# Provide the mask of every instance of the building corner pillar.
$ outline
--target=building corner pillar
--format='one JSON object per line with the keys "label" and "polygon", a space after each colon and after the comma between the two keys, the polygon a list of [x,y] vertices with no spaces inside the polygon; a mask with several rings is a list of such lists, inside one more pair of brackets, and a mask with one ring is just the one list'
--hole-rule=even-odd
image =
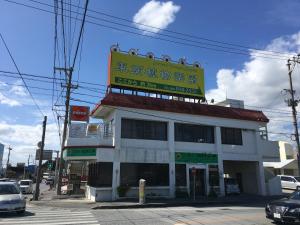
{"label": "building corner pillar", "polygon": [[175,198],[175,176],[175,147],[174,128],[174,123],[173,121],[169,121],[168,124],[168,141],[169,159],[169,197],[171,198]]}
{"label": "building corner pillar", "polygon": [[218,156],[218,166],[219,178],[220,196],[225,196],[225,191],[224,176],[223,159],[222,147],[221,136],[221,129],[220,127],[216,127],[215,129],[215,133],[216,135],[215,140],[216,148]]}
{"label": "building corner pillar", "polygon": [[258,158],[258,160],[256,168],[256,172],[258,179],[257,178],[258,186],[258,193],[263,196],[267,195],[266,194],[266,187],[265,176],[263,164],[263,158],[262,153],[260,147],[260,142],[261,138],[259,132],[258,132],[255,130],[256,147]]}
{"label": "building corner pillar", "polygon": [[112,201],[116,200],[118,198],[118,194],[117,189],[120,184],[120,162],[113,162],[112,181]]}

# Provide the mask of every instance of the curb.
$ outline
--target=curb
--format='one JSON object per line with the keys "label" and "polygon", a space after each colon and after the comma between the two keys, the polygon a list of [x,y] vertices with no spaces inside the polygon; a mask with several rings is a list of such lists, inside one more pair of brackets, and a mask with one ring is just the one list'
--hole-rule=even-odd
{"label": "curb", "polygon": [[202,206],[221,205],[240,204],[248,204],[242,201],[229,201],[223,202],[211,201],[209,202],[189,202],[179,203],[181,202],[175,203],[154,203],[138,204],[140,203],[129,205],[100,205],[98,206],[92,207],[90,208],[94,210],[101,209],[130,209],[147,208],[151,208],[170,207],[189,206]]}

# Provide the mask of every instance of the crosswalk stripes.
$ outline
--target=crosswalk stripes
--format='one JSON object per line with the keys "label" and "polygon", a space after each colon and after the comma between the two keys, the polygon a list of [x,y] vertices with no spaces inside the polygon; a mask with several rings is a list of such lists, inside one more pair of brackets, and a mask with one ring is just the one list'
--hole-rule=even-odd
{"label": "crosswalk stripes", "polygon": [[40,224],[51,225],[55,225],[88,224],[90,225],[95,224],[99,225],[99,223],[94,216],[89,210],[83,209],[68,209],[64,208],[42,207],[28,204],[25,214],[21,216],[18,216],[13,214],[4,216],[5,217],[0,218],[0,225],[3,224],[7,225],[11,224],[20,225],[26,224],[35,225]]}

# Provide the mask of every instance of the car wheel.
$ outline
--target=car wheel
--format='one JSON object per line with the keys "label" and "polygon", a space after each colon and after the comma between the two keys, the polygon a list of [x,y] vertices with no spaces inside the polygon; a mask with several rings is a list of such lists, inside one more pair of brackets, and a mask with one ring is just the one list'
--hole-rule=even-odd
{"label": "car wheel", "polygon": [[25,210],[21,210],[16,212],[18,213],[16,214],[24,214],[25,212]]}

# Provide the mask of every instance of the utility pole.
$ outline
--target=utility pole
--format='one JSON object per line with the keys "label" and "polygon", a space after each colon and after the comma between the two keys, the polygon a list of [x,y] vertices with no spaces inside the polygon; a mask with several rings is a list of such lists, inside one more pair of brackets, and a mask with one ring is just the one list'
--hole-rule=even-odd
{"label": "utility pole", "polygon": [[[86,0],[84,13],[81,25],[80,30],[79,36],[77,44],[74,58],[70,68],[68,70],[66,67],[66,59],[65,62],[65,68],[53,68],[56,70],[62,70],[64,71],[67,78],[66,96],[65,107],[65,115],[64,120],[63,135],[62,140],[60,157],[59,170],[58,178],[57,191],[57,195],[61,195],[62,177],[62,173],[63,153],[65,145],[67,130],[68,121],[69,113],[70,97],[72,85],[72,77],[73,69],[75,66],[76,59],[79,47],[83,32],[87,10],[89,0]],[[63,21],[63,7],[61,7],[62,9],[62,23]]]}
{"label": "utility pole", "polygon": [[56,157],[55,172],[55,188],[58,180],[58,176],[59,162],[59,151],[55,151],[56,153]]}
{"label": "utility pole", "polygon": [[10,153],[12,149],[9,145],[8,150],[9,150],[8,155],[6,166],[5,176],[7,176],[7,171],[10,160]]}
{"label": "utility pole", "polygon": [[[289,107],[292,107],[292,112],[293,122],[295,133],[294,132],[298,153],[298,158],[297,156],[298,164],[298,173],[300,176],[300,147],[299,136],[297,120],[297,112],[296,108],[299,102],[299,100],[295,100],[295,90],[293,89],[292,74],[293,71],[297,63],[300,63],[300,54],[297,55],[299,56],[293,58],[292,60],[288,59],[287,63],[288,69],[289,82],[290,88],[288,91],[291,95],[291,99],[288,99],[287,102]],[[290,67],[293,66],[293,68]]]}
{"label": "utility pole", "polygon": [[45,140],[45,136],[47,120],[47,116],[44,116],[43,127],[42,139],[40,148],[39,159],[38,173],[37,174],[36,184],[34,198],[35,201],[38,201],[39,195],[40,190],[39,190],[41,178],[41,171],[43,155],[44,145]]}
{"label": "utility pole", "polygon": [[68,78],[67,82],[66,93],[65,110],[64,123],[62,141],[61,146],[60,159],[58,175],[57,190],[57,195],[61,195],[62,178],[63,162],[63,153],[65,145],[67,130],[69,113],[70,99],[71,90],[72,86],[72,76],[73,70],[72,68],[68,69],[67,69],[55,68],[59,70],[64,70],[67,78]]}
{"label": "utility pole", "polygon": [[[28,156],[27,164],[28,168],[29,169],[30,153]],[[26,177],[26,170],[24,165],[24,180]]]}

